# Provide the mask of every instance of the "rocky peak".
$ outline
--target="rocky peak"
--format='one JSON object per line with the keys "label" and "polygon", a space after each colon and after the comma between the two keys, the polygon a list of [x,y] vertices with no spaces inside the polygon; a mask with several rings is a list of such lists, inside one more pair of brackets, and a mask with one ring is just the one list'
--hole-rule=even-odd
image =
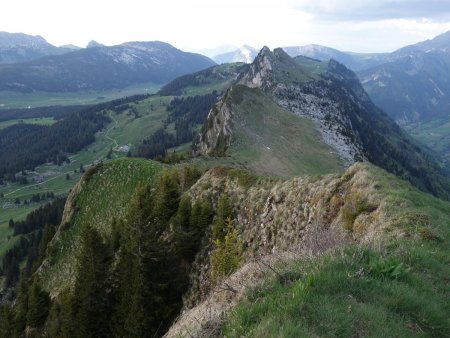
{"label": "rocky peak", "polygon": [[251,88],[259,88],[266,89],[272,86],[273,83],[272,74],[274,58],[274,55],[267,46],[264,46],[259,53],[252,64],[250,66],[247,72],[241,75],[237,83],[245,85]]}
{"label": "rocky peak", "polygon": [[220,99],[210,111],[206,121],[201,131],[194,140],[193,145],[193,155],[196,156],[200,155],[225,156],[230,143],[232,130],[232,118],[233,114],[231,106],[228,99],[233,91],[233,86],[226,93],[222,99]]}

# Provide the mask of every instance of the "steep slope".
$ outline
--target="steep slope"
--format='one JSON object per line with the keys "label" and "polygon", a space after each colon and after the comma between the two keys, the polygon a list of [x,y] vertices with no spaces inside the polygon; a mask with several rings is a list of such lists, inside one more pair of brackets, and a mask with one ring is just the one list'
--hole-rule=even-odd
{"label": "steep slope", "polygon": [[84,176],[73,189],[67,200],[61,225],[48,248],[48,260],[39,268],[39,275],[44,279],[48,290],[51,290],[52,294],[56,295],[67,287],[73,287],[77,265],[76,259],[80,249],[80,237],[83,227],[92,226],[104,237],[110,237],[112,232],[112,224],[114,219],[118,220],[123,218],[137,187],[153,181],[160,168],[157,163],[140,159],[129,159],[123,158],[94,167],[88,170]]}
{"label": "steep slope", "polygon": [[[205,250],[195,258],[192,288],[185,298],[185,309],[165,337],[197,337],[228,336],[237,337],[247,334],[254,336],[266,336],[262,332],[270,332],[267,336],[303,336],[313,336],[317,332],[326,336],[327,331],[364,332],[368,322],[374,321],[372,332],[384,332],[385,325],[401,327],[402,333],[411,329],[410,322],[415,323],[428,333],[443,336],[449,321],[444,317],[449,308],[441,298],[449,293],[446,287],[446,260],[438,257],[448,252],[449,228],[447,223],[450,218],[448,203],[421,192],[396,177],[368,164],[355,164],[343,174],[314,179],[305,177],[275,182],[256,181],[252,184],[243,184],[233,171],[213,169],[203,176],[189,191],[191,197],[216,201],[222,191],[226,191],[233,206],[233,216],[245,247],[243,264],[234,274],[215,285],[210,281],[211,271],[210,258],[213,246]],[[342,311],[350,318],[335,323],[335,311]],[[347,311],[350,307],[369,314],[357,321],[359,311]],[[397,268],[398,277],[390,277],[390,264]],[[289,335],[284,324],[293,326],[297,333]],[[438,250],[439,254],[430,257],[429,250]],[[324,260],[315,258],[331,251]],[[341,296],[345,304],[345,310],[341,310]],[[344,245],[348,250],[333,251]],[[242,303],[236,311],[231,311],[238,303]],[[321,320],[309,319],[320,314]],[[304,283],[305,290],[300,290],[300,282]],[[437,274],[428,277],[431,270]],[[271,307],[264,302],[273,302]]]}
{"label": "steep slope", "polygon": [[37,59],[49,55],[57,55],[67,53],[72,51],[70,48],[53,46],[40,36],[33,36],[20,33],[16,33],[0,32],[0,64],[18,63]]}
{"label": "steep slope", "polygon": [[[398,122],[403,125],[430,120],[448,113],[450,106],[450,81],[447,75],[450,71],[450,54],[445,51],[437,50],[433,51],[412,51],[408,54],[393,61],[373,68],[358,72],[361,81],[374,102]],[[448,46],[450,47],[450,40]]]}
{"label": "steep slope", "polygon": [[245,45],[233,51],[217,55],[212,58],[215,62],[219,64],[230,63],[241,62],[248,63],[252,63],[254,59],[258,54],[258,50],[250,46]]}
{"label": "steep slope", "polygon": [[[271,52],[266,46],[247,70],[238,78],[238,83],[253,88],[258,88],[273,98],[276,103],[287,110],[314,121],[323,141],[334,149],[346,165],[365,159],[409,180],[422,189],[445,198],[449,197],[448,179],[441,174],[439,167],[420,150],[400,129],[390,118],[372,103],[354,73],[332,59],[328,64],[304,58],[292,59],[281,48]],[[233,111],[227,101],[227,94],[210,113],[206,124],[194,145],[194,154],[225,154],[232,141],[233,129],[232,119]]]}
{"label": "steep slope", "polygon": [[12,65],[0,65],[0,90],[28,92],[33,91],[62,92],[74,92],[84,90],[96,90],[119,89],[133,84],[144,83],[152,83],[163,84],[179,76],[201,70],[214,65],[213,61],[201,55],[183,52],[166,43],[160,42],[129,42],[118,46],[89,48],[58,56],[50,56],[30,62]]}

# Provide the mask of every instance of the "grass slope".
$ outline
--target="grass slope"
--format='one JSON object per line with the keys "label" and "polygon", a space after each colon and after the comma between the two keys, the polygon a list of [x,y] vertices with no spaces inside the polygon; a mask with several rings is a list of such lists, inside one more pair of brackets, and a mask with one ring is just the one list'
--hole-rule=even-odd
{"label": "grass slope", "polygon": [[375,175],[380,193],[387,196],[390,216],[397,220],[391,230],[401,230],[405,237],[369,247],[352,245],[333,251],[323,257],[302,260],[280,268],[278,275],[250,291],[243,302],[230,314],[222,328],[222,335],[229,337],[416,337],[447,337],[450,330],[450,289],[449,285],[450,267],[450,204],[419,191],[403,181],[372,166],[371,171]]}
{"label": "grass slope", "polygon": [[242,165],[260,174],[288,177],[293,175],[310,174],[322,174],[340,171],[342,167],[338,155],[334,153],[332,149],[322,141],[312,121],[294,114],[282,108],[259,89],[253,89],[243,86],[235,86],[232,92],[232,104],[234,113],[233,120],[233,132],[229,151],[230,157],[224,160]]}
{"label": "grass slope", "polygon": [[412,124],[405,128],[413,138],[424,144],[438,154],[441,159],[446,171],[450,174],[450,116],[449,117],[436,119],[422,123]]}
{"label": "grass slope", "polygon": [[44,270],[43,277],[49,289],[57,293],[53,286],[70,286],[73,281],[77,255],[79,247],[79,237],[82,228],[89,225],[95,228],[104,236],[109,236],[111,232],[111,225],[114,219],[118,219],[122,217],[137,187],[152,181],[160,170],[160,165],[152,161],[141,159],[123,158],[108,162],[87,172],[76,188],[77,193],[69,197],[69,201],[66,206],[66,213],[70,208],[74,212],[72,217],[63,221],[67,222],[61,226],[51,245],[49,266]]}

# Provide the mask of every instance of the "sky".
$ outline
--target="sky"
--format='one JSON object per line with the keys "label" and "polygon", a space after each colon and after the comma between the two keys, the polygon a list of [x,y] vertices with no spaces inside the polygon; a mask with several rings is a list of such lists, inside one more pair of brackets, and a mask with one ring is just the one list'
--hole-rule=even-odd
{"label": "sky", "polygon": [[108,46],[129,41],[150,41],[157,40],[167,42],[182,50],[197,51],[225,45],[239,46],[245,44],[258,48],[266,45],[272,48],[278,47],[303,45],[312,43],[324,45],[346,51],[365,52],[389,52],[404,46],[428,39],[450,30],[450,0],[170,0],[0,0],[0,31],[17,32],[41,36],[54,45],[72,44],[83,47],[92,39]]}

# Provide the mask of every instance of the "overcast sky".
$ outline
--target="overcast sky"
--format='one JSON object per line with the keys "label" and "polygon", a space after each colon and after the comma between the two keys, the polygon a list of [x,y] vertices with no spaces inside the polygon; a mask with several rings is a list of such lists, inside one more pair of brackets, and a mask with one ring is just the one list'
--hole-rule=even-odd
{"label": "overcast sky", "polygon": [[403,46],[427,39],[450,30],[450,0],[176,0],[0,0],[0,31],[21,32],[33,35],[40,35],[54,45],[73,44],[83,47],[92,39],[107,45],[118,44],[127,41],[147,41],[158,40],[167,42],[183,50],[198,50],[226,44],[239,45],[246,44],[259,48],[265,45],[272,47],[317,43],[343,50],[363,52],[388,52]]}

